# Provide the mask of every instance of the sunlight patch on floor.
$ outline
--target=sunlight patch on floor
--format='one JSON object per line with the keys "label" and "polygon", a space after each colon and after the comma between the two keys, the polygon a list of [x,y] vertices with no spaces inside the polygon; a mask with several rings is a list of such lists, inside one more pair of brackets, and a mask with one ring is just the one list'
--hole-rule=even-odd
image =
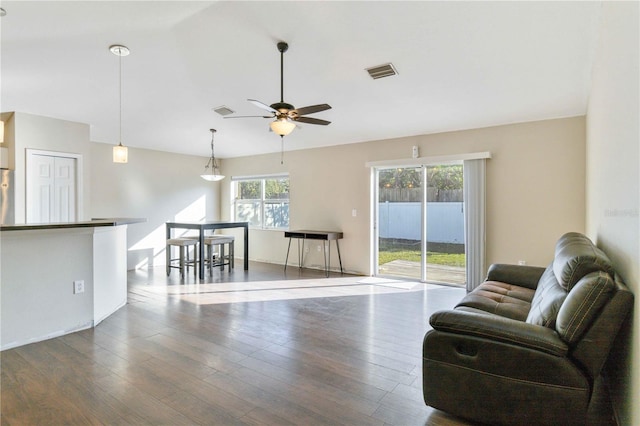
{"label": "sunlight patch on floor", "polygon": [[370,277],[348,277],[346,278],[332,278],[268,281],[240,282],[200,284],[190,284],[170,286],[145,286],[143,291],[155,294],[164,294],[170,297],[174,297],[186,302],[202,305],[244,302],[250,302],[348,296],[382,294],[417,291],[436,288],[445,288],[447,287],[413,281],[407,281]]}

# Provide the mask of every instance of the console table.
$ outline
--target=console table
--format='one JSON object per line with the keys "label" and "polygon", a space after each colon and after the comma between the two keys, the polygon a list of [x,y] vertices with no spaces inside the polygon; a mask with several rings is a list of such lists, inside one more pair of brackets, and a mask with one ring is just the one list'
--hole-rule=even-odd
{"label": "console table", "polygon": [[[330,242],[335,240],[340,266],[340,272],[343,273],[343,270],[338,240],[343,238],[343,233],[338,231],[327,231],[305,230],[298,230],[294,231],[285,231],[284,236],[289,239],[287,254],[284,268],[286,272],[291,243],[294,238],[298,240],[298,260],[299,268],[302,268],[304,255],[304,241],[307,239],[323,241],[323,251],[325,267],[325,272],[327,277],[329,276],[330,260]],[[329,241],[329,252],[327,257],[326,242]],[[300,247],[300,240],[302,240],[302,247]]]}

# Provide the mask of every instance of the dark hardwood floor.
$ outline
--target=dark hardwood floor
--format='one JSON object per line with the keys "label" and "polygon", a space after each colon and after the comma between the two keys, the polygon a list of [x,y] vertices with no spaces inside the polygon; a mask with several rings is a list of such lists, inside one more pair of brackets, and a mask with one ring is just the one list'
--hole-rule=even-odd
{"label": "dark hardwood floor", "polygon": [[[388,288],[386,293],[376,293],[373,285],[351,285],[349,290],[360,294],[323,298],[314,293],[308,297],[232,303],[215,302],[216,293],[196,284],[190,275],[182,286],[176,270],[169,279],[160,267],[154,270],[129,272],[129,303],[95,328],[1,352],[1,422],[10,425],[103,424],[304,425],[465,425],[469,424],[424,405],[421,390],[421,345],[431,311],[452,306],[462,295],[463,289],[443,287],[416,291]],[[236,267],[233,273],[214,274],[207,283],[323,279],[323,272],[288,268],[286,276],[280,266],[251,263],[249,272]],[[188,293],[212,293],[197,303],[179,293],[188,289]],[[321,287],[296,291],[324,291]],[[284,286],[279,292],[294,291]]]}

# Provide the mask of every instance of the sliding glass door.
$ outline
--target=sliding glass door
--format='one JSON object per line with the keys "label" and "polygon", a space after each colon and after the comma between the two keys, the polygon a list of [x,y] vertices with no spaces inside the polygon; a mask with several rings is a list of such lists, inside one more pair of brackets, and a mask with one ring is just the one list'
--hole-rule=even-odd
{"label": "sliding glass door", "polygon": [[375,210],[376,237],[375,246],[375,267],[376,275],[420,280],[424,282],[435,282],[462,286],[466,283],[465,263],[463,193],[463,164],[438,164],[415,167],[375,168],[376,203]]}
{"label": "sliding glass door", "polygon": [[426,248],[427,252],[426,275],[426,281],[464,286],[466,282],[463,184],[463,164],[440,164],[425,166],[427,186],[426,216],[427,240]]}
{"label": "sliding glass door", "polygon": [[376,169],[378,194],[377,217],[378,230],[377,245],[377,275],[395,276],[422,280],[423,276],[422,266],[424,262],[422,258],[424,241],[423,236],[423,204],[424,192],[422,167]]}

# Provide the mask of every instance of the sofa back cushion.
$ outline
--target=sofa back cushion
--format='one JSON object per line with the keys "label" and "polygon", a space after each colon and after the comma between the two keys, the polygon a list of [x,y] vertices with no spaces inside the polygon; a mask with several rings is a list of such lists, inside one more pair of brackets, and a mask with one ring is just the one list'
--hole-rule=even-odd
{"label": "sofa back cushion", "polygon": [[526,322],[551,328],[555,328],[557,314],[567,295],[567,292],[558,282],[553,271],[552,265],[549,265],[543,274],[540,279],[531,303],[531,307],[527,317]]}
{"label": "sofa back cushion", "polygon": [[607,256],[590,241],[587,237],[582,234],[576,233],[567,233],[558,240],[556,246],[554,259],[552,264],[554,273],[559,285],[567,291],[571,291],[572,287],[583,277],[588,274],[595,271],[604,271],[613,277],[614,270]]}
{"label": "sofa back cushion", "polygon": [[588,329],[603,307],[610,300],[615,289],[615,284],[612,278],[609,274],[602,271],[597,271],[586,275],[576,283],[568,294],[558,313],[556,321],[556,330],[564,341],[571,345],[580,340],[583,335]]}

